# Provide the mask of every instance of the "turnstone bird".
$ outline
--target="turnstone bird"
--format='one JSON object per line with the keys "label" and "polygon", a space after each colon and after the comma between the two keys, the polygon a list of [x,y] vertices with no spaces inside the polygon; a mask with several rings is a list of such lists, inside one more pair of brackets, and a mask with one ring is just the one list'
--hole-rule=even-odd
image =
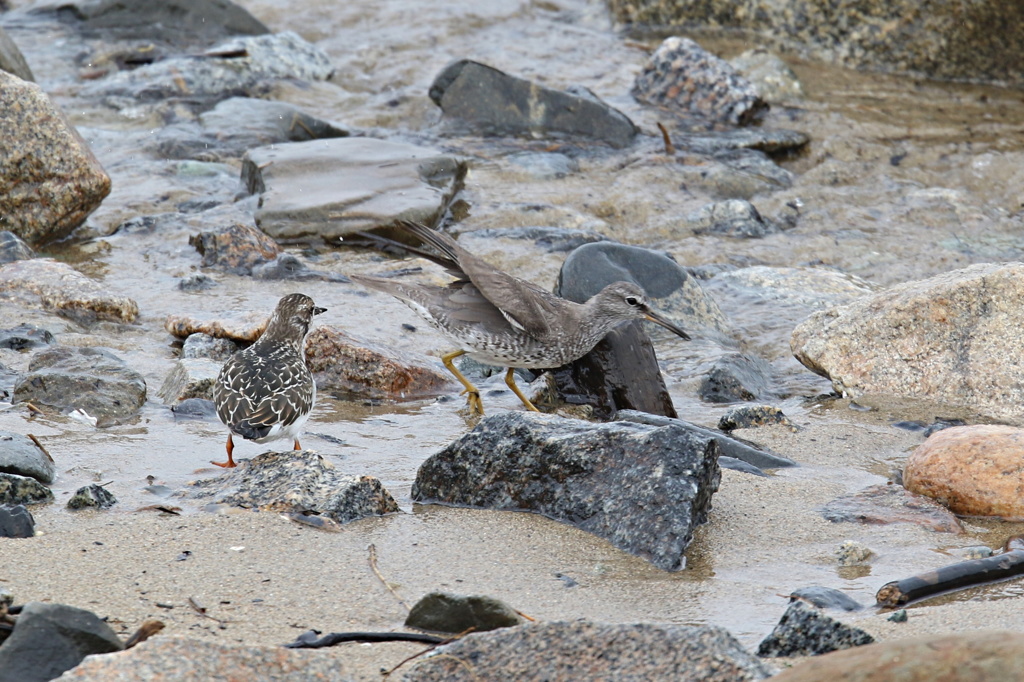
{"label": "turnstone bird", "polygon": [[514,368],[548,369],[558,367],[584,356],[611,330],[630,320],[645,319],[658,323],[684,339],[690,339],[687,333],[647,306],[645,293],[637,285],[626,282],[611,283],[582,305],[563,299],[532,284],[503,272],[461,247],[447,235],[415,223],[401,221],[400,226],[432,250],[409,249],[446,268],[456,279],[444,287],[404,283],[388,279],[352,275],[351,279],[371,288],[387,293],[406,303],[460,349],[442,356],[443,363],[464,387],[471,411],[482,416],[483,408],[478,389],[458,371],[451,360],[465,353],[480,362],[507,368],[505,382],[529,411],[538,411],[514,383]]}
{"label": "turnstone bird", "polygon": [[260,444],[285,437],[293,439],[295,451],[301,449],[298,436],[315,403],[316,385],[305,361],[303,345],[314,315],[322,314],[327,309],[316,306],[311,298],[302,294],[291,294],[280,299],[265,331],[254,344],[234,354],[223,366],[213,387],[213,397],[218,416],[229,429],[226,446],[227,462],[211,462],[220,467],[236,467],[232,456],[234,434]]}

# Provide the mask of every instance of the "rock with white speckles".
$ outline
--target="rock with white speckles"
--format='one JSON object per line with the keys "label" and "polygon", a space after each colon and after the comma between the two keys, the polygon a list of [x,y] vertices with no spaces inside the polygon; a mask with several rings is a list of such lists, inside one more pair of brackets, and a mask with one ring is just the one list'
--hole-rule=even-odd
{"label": "rock with white speckles", "polygon": [[845,625],[824,614],[821,610],[802,601],[794,601],[790,605],[771,634],[760,643],[757,654],[763,657],[781,657],[811,655],[816,655],[873,643],[873,637],[860,629]]}

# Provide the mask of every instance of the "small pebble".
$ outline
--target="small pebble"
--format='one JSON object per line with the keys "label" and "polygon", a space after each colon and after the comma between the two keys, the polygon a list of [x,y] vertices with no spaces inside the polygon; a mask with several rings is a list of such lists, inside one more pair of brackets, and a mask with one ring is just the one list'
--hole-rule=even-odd
{"label": "small pebble", "polygon": [[906,609],[901,609],[894,612],[887,618],[888,621],[900,623],[908,621],[908,615]]}

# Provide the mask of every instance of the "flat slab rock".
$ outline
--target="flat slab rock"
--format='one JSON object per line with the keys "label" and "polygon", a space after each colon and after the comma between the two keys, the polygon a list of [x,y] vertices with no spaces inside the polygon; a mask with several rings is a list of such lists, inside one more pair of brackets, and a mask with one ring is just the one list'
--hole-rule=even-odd
{"label": "flat slab rock", "polygon": [[351,335],[325,324],[312,331],[306,341],[307,364],[313,374],[319,390],[374,399],[407,400],[436,395],[450,390],[452,383],[447,373],[420,358]]}
{"label": "flat slab rock", "polygon": [[102,284],[82,274],[67,264],[44,258],[20,260],[0,265],[0,295],[40,306],[44,310],[50,311],[79,322],[90,323],[99,320],[127,323],[135,322],[139,312],[137,302],[127,297],[117,295],[104,288]]}
{"label": "flat slab rock", "polygon": [[946,508],[927,496],[914,493],[899,485],[876,485],[827,503],[822,510],[823,517],[834,522],[854,522],[870,524],[913,523],[936,532],[964,533],[964,529],[958,518]]}
{"label": "flat slab rock", "polygon": [[455,682],[485,680],[515,680],[519,682],[544,682],[578,680],[590,682],[617,682],[623,680],[671,680],[675,682],[742,682],[770,677],[768,668],[747,651],[731,634],[721,628],[647,624],[608,624],[577,621],[536,623],[467,636],[440,648],[414,665],[402,678],[406,682]]}
{"label": "flat slab rock", "polygon": [[240,646],[210,641],[172,636],[158,636],[124,652],[92,656],[57,679],[63,682],[89,682],[140,679],[141,671],[160,671],[147,679],[178,680],[258,680],[262,682],[349,682],[356,679],[345,672],[345,666],[334,652],[272,647]]}
{"label": "flat slab rock", "polygon": [[401,218],[431,224],[446,208],[453,195],[461,188],[466,169],[465,161],[434,149],[384,140],[350,137],[280,144],[251,149],[243,159],[242,180],[251,193],[261,195],[255,216],[257,225],[272,238],[283,241],[338,240],[345,235],[389,225]]}
{"label": "flat slab rock", "polygon": [[371,476],[346,475],[337,471],[332,463],[315,452],[307,450],[296,451],[290,450],[283,452],[267,452],[248,460],[242,460],[238,468],[229,470],[219,477],[192,482],[185,495],[195,498],[211,498],[211,502],[269,511],[314,512],[342,523],[373,515],[380,515],[399,511],[398,505],[379,480]]}
{"label": "flat slab rock", "polygon": [[111,180],[82,137],[38,85],[25,81],[0,69],[0,127],[5,141],[0,147],[0,214],[3,218],[3,227],[33,245],[62,238],[84,222],[110,192]]}
{"label": "flat slab rock", "polygon": [[269,318],[267,313],[254,311],[226,318],[208,319],[195,317],[187,314],[172,314],[165,317],[164,327],[166,331],[177,338],[184,339],[195,333],[202,333],[214,338],[223,338],[244,343],[250,344],[257,340],[266,328]]}
{"label": "flat slab rock", "polygon": [[718,446],[715,439],[673,425],[657,426],[625,422],[599,424],[534,413],[511,412],[484,418],[474,429],[422,463],[412,489],[412,498],[418,502],[473,506],[501,510],[533,511],[575,526],[610,541],[616,547],[643,558],[663,569],[673,571],[686,567],[684,554],[696,526],[706,521],[712,498],[719,485]]}
{"label": "flat slab rock", "polygon": [[794,328],[790,344],[797,359],[809,369],[830,379],[836,390],[854,399],[871,394],[924,399],[956,406],[969,407],[996,418],[1018,418],[1024,399],[1024,375],[1018,358],[1024,357],[1024,308],[1015,304],[1024,297],[1024,263],[986,263],[899,285],[836,308],[816,313]]}

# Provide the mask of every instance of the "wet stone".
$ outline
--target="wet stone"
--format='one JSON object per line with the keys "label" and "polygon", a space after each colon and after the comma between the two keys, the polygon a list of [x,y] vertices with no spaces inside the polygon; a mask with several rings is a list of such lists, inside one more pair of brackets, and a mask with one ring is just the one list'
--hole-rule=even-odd
{"label": "wet stone", "polygon": [[208,50],[200,59],[193,56],[174,57],[128,71],[121,71],[83,87],[83,95],[102,98],[110,105],[124,105],[126,99],[135,102],[154,102],[176,97],[186,97],[192,100],[222,99],[255,90],[262,82],[276,79],[323,80],[331,76],[334,70],[327,55],[291,31],[274,34],[235,38]]}
{"label": "wet stone", "polygon": [[0,505],[25,505],[49,502],[54,499],[51,490],[34,478],[0,472]]}
{"label": "wet stone", "polygon": [[338,395],[356,396],[369,399],[409,400],[440,394],[451,389],[451,381],[448,374],[424,359],[350,335],[329,325],[321,325],[312,331],[305,342],[307,365],[313,374],[319,390]]}
{"label": "wet stone", "polygon": [[46,329],[33,325],[23,324],[10,329],[0,330],[0,348],[4,348],[17,351],[31,350],[54,344],[54,335]]}
{"label": "wet stone", "polygon": [[26,260],[36,257],[35,253],[22,239],[12,232],[4,230],[0,232],[0,264],[11,262],[17,260]]}
{"label": "wet stone", "polygon": [[202,333],[215,338],[224,338],[243,343],[250,344],[258,339],[266,327],[269,316],[262,312],[252,311],[231,317],[214,319],[201,319],[182,314],[176,315],[169,315],[165,320],[164,327],[171,335],[183,339],[194,333]]}
{"label": "wet stone", "polygon": [[236,150],[239,157],[249,148],[284,142],[297,142],[319,139],[347,137],[350,133],[336,124],[316,118],[287,103],[253,98],[233,97],[219,103],[211,110],[200,115],[200,121],[204,132],[221,146]]}
{"label": "wet stone", "polygon": [[465,596],[442,592],[433,592],[426,595],[414,604],[405,622],[405,626],[431,632],[459,634],[472,628],[474,632],[482,632],[519,625],[524,622],[514,609],[502,601],[492,597],[479,595]]}
{"label": "wet stone", "polygon": [[554,138],[583,138],[604,142],[615,148],[629,147],[639,130],[627,116],[606,104],[590,91],[580,88],[570,91],[557,91],[505,73],[487,65],[466,59],[451,62],[438,75],[429,89],[429,96],[444,112],[445,122],[452,132],[471,132],[484,135],[503,135]]}
{"label": "wet stone", "polygon": [[705,50],[692,40],[674,36],[667,39],[660,45],[635,81],[631,94],[640,101],[665,107],[682,114],[701,117],[734,125],[751,125],[768,106],[751,83],[737,73],[731,65]]}
{"label": "wet stone", "polygon": [[756,655],[763,657],[783,657],[816,655],[873,643],[873,637],[860,629],[845,625],[826,615],[820,610],[801,601],[794,601],[788,608],[770,635],[761,641]]}
{"label": "wet stone", "polygon": [[766,397],[770,392],[772,367],[765,360],[748,354],[730,353],[717,359],[711,369],[702,379],[698,395],[704,402],[725,403],[756,400]]}
{"label": "wet stone", "polygon": [[110,179],[80,135],[39,86],[0,70],[0,126],[6,141],[0,148],[0,228],[12,232],[29,244],[36,245],[65,237],[83,222],[111,191]]}
{"label": "wet stone", "polygon": [[861,543],[854,541],[844,541],[834,553],[838,564],[842,567],[863,566],[869,564],[871,559],[875,556],[875,552]]}
{"label": "wet stone", "polygon": [[178,283],[178,288],[183,291],[205,291],[217,286],[219,283],[207,275],[203,274],[194,274],[180,279]]}
{"label": "wet stone", "polygon": [[619,549],[644,558],[663,570],[678,571],[685,566],[684,554],[697,525],[704,523],[720,478],[717,460],[719,449],[713,438],[704,437],[673,425],[656,427],[626,422],[598,424],[534,413],[511,412],[483,418],[474,429],[425,461],[421,466],[412,489],[412,499],[422,503],[439,503],[515,511],[532,511],[572,525],[606,539]]}
{"label": "wet stone", "polygon": [[24,606],[12,633],[0,648],[0,682],[45,682],[59,676],[63,672],[79,664],[86,656],[121,651],[124,645],[110,627],[92,612],[61,604],[30,602]]}
{"label": "wet stone", "polygon": [[229,470],[221,477],[192,482],[186,495],[201,499],[208,498],[215,503],[270,511],[313,512],[343,523],[370,516],[387,514],[399,510],[397,503],[376,477],[343,474],[337,471],[332,463],[315,452],[307,450],[281,452],[266,452],[246,461],[236,469]]}
{"label": "wet stone", "polygon": [[19,538],[28,538],[34,536],[34,519],[25,506],[19,504],[12,506],[0,505],[0,537]]}
{"label": "wet stone", "polygon": [[104,288],[102,284],[83,275],[69,265],[49,259],[38,258],[30,260],[22,260],[0,265],[0,295],[21,300],[27,303],[34,302],[45,310],[53,312],[83,324],[90,324],[99,320],[128,323],[134,322],[138,315],[138,305],[133,299],[113,294]]}
{"label": "wet stone", "polygon": [[224,338],[217,338],[201,333],[189,334],[183,343],[181,355],[182,359],[205,359],[220,362],[224,362],[240,349],[239,345],[230,339]]}
{"label": "wet stone", "polygon": [[[24,81],[33,82],[34,76],[24,57],[14,41],[8,35],[4,29],[0,26],[0,69],[15,76]],[[4,2],[0,2],[0,12],[6,9]]]}
{"label": "wet stone", "polygon": [[826,504],[822,509],[822,515],[828,520],[834,522],[849,522],[871,524],[913,523],[936,532],[963,533],[964,529],[958,518],[945,507],[929,497],[912,492],[899,485],[875,485],[848,496],[841,497]]}
{"label": "wet stone", "polygon": [[255,279],[268,280],[323,281],[343,283],[350,283],[349,278],[340,274],[312,269],[294,255],[289,253],[281,253],[274,260],[257,265],[252,268],[252,275]]}
{"label": "wet stone", "polygon": [[253,225],[236,222],[215,230],[203,231],[189,238],[189,243],[203,256],[202,263],[203,267],[216,267],[233,274],[244,275],[251,274],[254,267],[274,260],[281,252],[280,248],[274,240],[259,230]]}
{"label": "wet stone", "polygon": [[30,362],[28,370],[14,386],[13,403],[30,402],[37,406],[49,406],[64,414],[79,410],[99,420],[100,424],[127,419],[137,414],[146,399],[146,384],[142,375],[128,367],[120,358],[105,349],[88,347],[57,347],[37,352]]}
{"label": "wet stone", "polygon": [[212,400],[199,398],[188,398],[172,405],[171,410],[175,418],[194,419],[204,419],[211,420],[217,418],[216,407]]}
{"label": "wet stone", "polygon": [[165,379],[158,392],[158,396],[168,405],[184,400],[195,398],[200,398],[212,400],[213,387],[224,361],[201,358],[185,358],[176,362],[174,366]]}
{"label": "wet stone", "polygon": [[739,199],[732,199],[705,205],[687,218],[688,225],[697,235],[710,234],[747,239],[760,238],[780,231],[778,226],[764,218],[750,202]]}
{"label": "wet stone", "polygon": [[421,659],[403,677],[404,682],[468,682],[478,680],[515,680],[523,682],[539,682],[549,680],[589,680],[594,682],[620,680],[672,680],[676,682],[746,682],[770,677],[771,671],[752,655],[726,630],[716,627],[643,624],[610,624],[576,621],[535,623],[478,634],[472,634],[437,649],[435,655]]}
{"label": "wet stone", "polygon": [[32,477],[45,484],[49,484],[53,482],[55,475],[55,464],[48,454],[31,439],[23,435],[0,431],[0,472]]}
{"label": "wet stone", "polygon": [[67,502],[67,509],[76,510],[87,508],[106,509],[111,507],[118,502],[116,497],[110,492],[101,486],[93,484],[79,488]]}
{"label": "wet stone", "polygon": [[299,241],[335,241],[349,234],[390,225],[400,218],[431,224],[443,213],[454,194],[461,188],[466,169],[465,161],[434,149],[398,142],[365,138],[341,138],[327,140],[287,143],[250,149],[243,159],[242,180],[250,193],[259,195],[259,206],[255,215],[257,226],[269,236],[284,243]]}
{"label": "wet stone", "polygon": [[507,160],[515,166],[521,169],[534,179],[539,180],[549,180],[563,178],[579,171],[579,165],[577,161],[563,154],[550,153],[522,152],[507,156]]}
{"label": "wet stone", "polygon": [[726,414],[721,417],[718,424],[718,428],[724,431],[739,429],[778,425],[793,427],[792,423],[779,408],[768,405],[741,405],[729,409]]}
{"label": "wet stone", "polygon": [[748,149],[762,152],[770,157],[788,156],[802,150],[810,141],[810,137],[803,132],[781,129],[748,128],[736,130],[714,131],[703,133],[679,133],[672,131],[672,140],[677,147],[691,152],[715,156],[738,150]]}
{"label": "wet stone", "polygon": [[796,305],[818,310],[849,303],[874,292],[875,288],[868,282],[856,276],[822,268],[802,267],[798,268],[753,266],[720,273],[714,277],[715,284],[727,286],[744,295],[769,303]]}
{"label": "wet stone", "polygon": [[750,49],[728,61],[736,71],[752,83],[762,99],[770,103],[793,101],[802,99],[803,95],[802,86],[796,75],[788,65],[775,54],[763,48]]}
{"label": "wet stone", "polygon": [[849,612],[861,610],[865,607],[845,593],[836,589],[819,586],[810,586],[796,590],[790,594],[790,601],[801,600],[807,602],[818,608],[840,610]]}

